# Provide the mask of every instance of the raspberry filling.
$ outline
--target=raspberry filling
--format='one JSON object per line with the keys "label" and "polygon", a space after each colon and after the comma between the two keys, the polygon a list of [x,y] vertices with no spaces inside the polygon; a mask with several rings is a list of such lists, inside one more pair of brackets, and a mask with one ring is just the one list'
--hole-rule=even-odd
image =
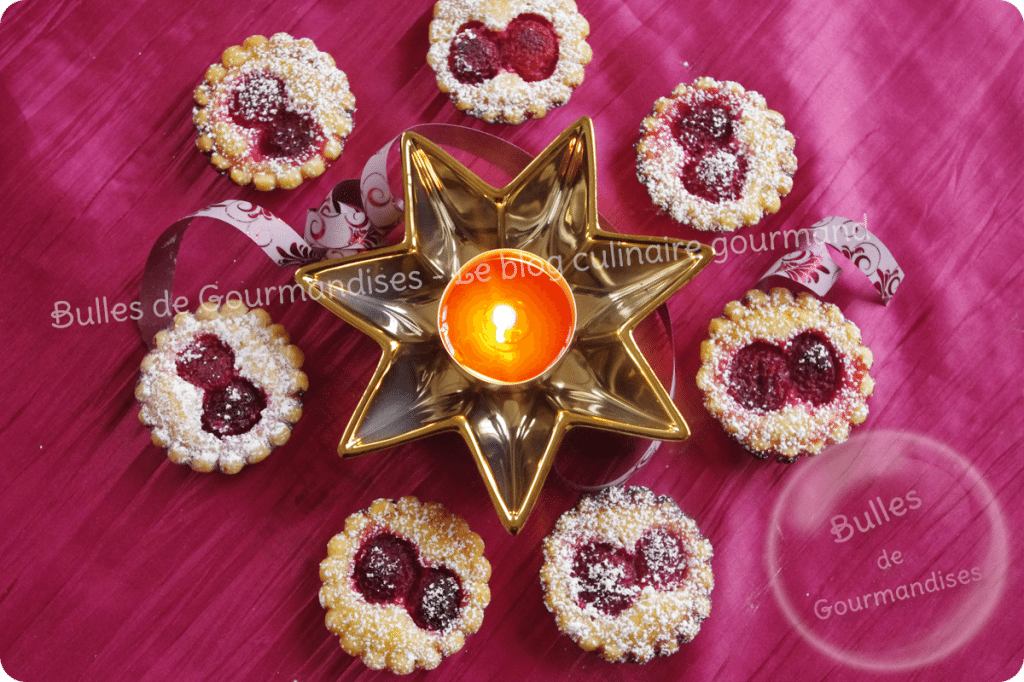
{"label": "raspberry filling", "polygon": [[448,59],[449,69],[461,83],[477,84],[496,76],[501,64],[501,52],[494,33],[486,28],[482,22],[470,22],[462,26],[451,44]]}
{"label": "raspberry filling", "polygon": [[833,399],[840,382],[840,367],[832,347],[824,337],[812,331],[799,334],[792,342],[788,354],[788,368],[794,392],[802,399],[816,405],[828,403]]}
{"label": "raspberry filling", "polygon": [[239,126],[254,128],[273,123],[278,113],[287,109],[288,98],[282,79],[266,73],[253,73],[244,76],[239,86],[234,89],[228,109],[233,121]]}
{"label": "raspberry filling", "polygon": [[681,175],[684,187],[689,193],[713,203],[735,200],[741,196],[748,168],[748,161],[734,136],[735,117],[728,106],[724,103],[711,100],[692,104],[681,103],[671,124],[672,132],[690,156],[690,160],[684,165]]}
{"label": "raspberry filling", "polygon": [[505,71],[516,73],[526,82],[535,82],[549,78],[555,70],[558,60],[558,37],[551,22],[542,16],[535,14],[522,14],[513,19],[503,31],[496,32],[489,29],[480,21],[471,21],[461,26],[449,49],[448,61],[449,69],[458,81],[468,84],[479,84]]}
{"label": "raspberry filling", "polygon": [[443,631],[453,623],[459,615],[462,599],[461,585],[457,576],[450,570],[444,567],[426,569],[411,596],[413,607],[410,615],[417,626],[424,630]]}
{"label": "raspberry filling", "polygon": [[219,438],[247,433],[260,421],[262,411],[266,406],[266,396],[263,390],[244,377],[236,376],[226,386],[206,391],[203,398],[203,413],[201,419],[203,429]]}
{"label": "raspberry filling", "polygon": [[355,558],[354,571],[356,586],[360,593],[371,603],[390,603],[407,594],[417,582],[419,577],[419,567],[416,548],[407,540],[388,533],[380,533],[363,544]]}
{"label": "raspberry filling", "polygon": [[727,108],[711,102],[705,102],[686,108],[673,122],[672,131],[691,155],[700,156],[727,146],[733,141],[733,119]]}
{"label": "raspberry filling", "polygon": [[234,376],[235,355],[232,349],[217,336],[211,333],[206,333],[196,337],[188,347],[178,355],[176,362],[177,373],[181,378],[202,389],[213,389],[225,387]]}
{"label": "raspberry filling", "polygon": [[502,62],[508,70],[516,72],[527,82],[539,81],[550,77],[556,68],[558,57],[558,39],[550,22],[543,17],[533,14],[525,14],[518,16],[510,22],[505,31],[505,40],[502,50]]}
{"label": "raspberry filling", "polygon": [[687,574],[686,554],[681,538],[662,528],[655,528],[645,534],[637,543],[636,573],[641,586],[650,585],[661,592],[676,589],[685,581]]}
{"label": "raspberry filling", "polygon": [[790,387],[785,353],[778,347],[763,341],[756,341],[738,350],[733,359],[729,374],[729,392],[744,408],[768,411],[778,410],[785,404]]}
{"label": "raspberry filling", "polygon": [[180,378],[204,390],[201,422],[203,430],[213,434],[219,438],[247,433],[259,422],[267,405],[266,393],[247,379],[239,375],[235,365],[235,354],[232,348],[214,333],[204,333],[196,337],[176,358],[176,371]]}
{"label": "raspberry filling", "polygon": [[842,381],[842,368],[833,347],[823,335],[815,331],[805,331],[789,342],[785,351],[775,345],[759,340],[745,346],[734,355],[729,372],[729,392],[743,408],[770,411],[781,409],[791,399],[807,402],[817,406],[832,402]]}
{"label": "raspberry filling", "polygon": [[413,542],[388,532],[380,532],[365,541],[355,556],[353,571],[355,589],[370,603],[379,604],[399,603],[404,607],[418,627],[425,630],[444,631],[458,618],[463,600],[461,582],[456,574],[444,566],[424,567]]}
{"label": "raspberry filling", "polygon": [[607,616],[616,617],[631,606],[645,587],[649,586],[658,591],[670,591],[680,586],[687,576],[687,556],[681,539],[666,529],[655,528],[646,532],[637,542],[633,552],[606,542],[592,541],[581,546],[577,551],[570,574],[577,582],[577,599],[582,607],[592,607]]}
{"label": "raspberry filling", "polygon": [[682,175],[683,185],[689,193],[713,203],[735,200],[741,196],[747,169],[747,158],[724,148],[690,161],[684,167]]}
{"label": "raspberry filling", "polygon": [[286,111],[278,117],[277,123],[260,136],[259,151],[269,158],[294,158],[302,156],[311,149],[317,139],[319,128],[308,114],[302,114],[290,111]]}
{"label": "raspberry filling", "polygon": [[592,606],[606,615],[617,616],[634,602],[640,589],[637,583],[632,553],[622,548],[617,548],[608,543],[600,542],[590,542],[578,550],[572,569],[572,574],[579,582],[578,598],[584,606]]}
{"label": "raspberry filling", "polygon": [[259,72],[244,75],[239,85],[233,91],[228,106],[228,113],[235,124],[256,131],[255,155],[271,159],[301,157],[313,151],[315,144],[322,136],[322,130],[309,114],[296,111],[281,79],[275,75]]}

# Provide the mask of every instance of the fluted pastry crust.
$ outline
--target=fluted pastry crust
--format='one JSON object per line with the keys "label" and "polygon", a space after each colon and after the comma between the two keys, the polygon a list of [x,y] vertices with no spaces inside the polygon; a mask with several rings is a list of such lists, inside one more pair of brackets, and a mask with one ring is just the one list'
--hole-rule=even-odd
{"label": "fluted pastry crust", "polygon": [[[406,674],[418,668],[433,669],[447,656],[454,654],[463,647],[466,636],[475,633],[481,626],[485,608],[490,600],[489,580],[491,569],[483,555],[484,543],[461,517],[454,515],[439,503],[423,503],[410,495],[397,500],[377,499],[369,508],[348,517],[343,532],[333,536],[328,545],[328,556],[320,563],[320,575],[323,585],[319,592],[320,603],[327,610],[326,621],[327,628],[339,636],[341,646],[348,654],[361,658],[368,667]],[[455,615],[442,629],[420,628],[411,612],[407,596],[376,604],[357,588],[356,561],[366,542],[381,534],[389,534],[411,543],[418,555],[418,561],[423,569],[438,568],[449,570],[457,576],[461,589],[461,600]]]}
{"label": "fluted pastry crust", "polygon": [[[426,60],[435,72],[439,90],[448,94],[458,109],[490,123],[518,124],[529,119],[543,117],[551,109],[566,103],[574,90],[583,82],[585,66],[593,59],[593,52],[586,40],[589,34],[589,24],[579,12],[574,0],[439,0],[435,5],[429,34],[430,46]],[[495,75],[480,82],[461,82],[450,68],[449,55],[453,42],[467,23],[480,22],[489,30],[499,32],[505,30],[513,20],[522,15],[537,15],[550,22],[558,41],[558,59],[552,73],[544,79],[528,81],[512,70],[502,69]]]}
{"label": "fluted pastry crust", "polygon": [[[873,392],[875,380],[868,374],[874,360],[871,351],[861,343],[861,332],[855,324],[845,318],[837,306],[823,302],[805,291],[794,296],[787,288],[773,288],[767,293],[757,290],[749,291],[743,301],[731,301],[725,308],[724,315],[710,322],[709,338],[701,344],[702,365],[697,374],[697,384],[703,393],[705,406],[730,435],[757,457],[773,456],[781,461],[791,462],[801,455],[816,455],[828,444],[846,441],[852,425],[863,423],[868,414],[867,399]],[[790,390],[779,409],[766,410],[745,406],[730,389],[734,358],[741,349],[757,342],[765,342],[786,351],[797,337],[807,333],[821,335],[834,350],[838,384],[833,397],[819,404],[802,399]]]}
{"label": "fluted pastry crust", "polygon": [[[701,533],[695,522],[680,510],[671,497],[658,496],[643,486],[610,487],[595,495],[584,497],[575,508],[562,515],[543,544],[545,560],[540,573],[547,608],[554,614],[558,628],[585,650],[597,652],[607,660],[615,662],[646,662],[657,656],[671,655],[697,635],[711,608],[710,595],[715,582],[710,563],[713,552],[711,544]],[[653,531],[661,537],[678,538],[678,549],[661,551],[662,571],[677,574],[677,578],[651,584],[631,573],[628,567],[617,573],[612,569],[604,576],[588,573],[582,576],[578,572],[581,548],[600,546],[611,551],[639,555],[641,546]],[[597,582],[610,592],[622,610],[611,614],[586,593]]]}
{"label": "fluted pastry crust", "polygon": [[[305,179],[317,177],[342,153],[345,140],[352,130],[355,102],[346,74],[337,68],[331,55],[318,50],[312,40],[295,38],[285,33],[278,33],[268,39],[258,34],[224,50],[221,61],[208,67],[203,82],[195,89],[193,119],[197,132],[197,147],[209,156],[212,164],[240,185],[253,184],[258,190],[289,189],[299,186]],[[271,138],[275,129],[280,138]]]}
{"label": "fluted pastry crust", "polygon": [[[765,214],[779,211],[781,197],[789,193],[797,166],[794,136],[784,127],[785,121],[781,114],[767,108],[765,100],[758,92],[745,90],[739,83],[703,77],[690,84],[679,84],[669,96],[657,99],[650,114],[643,120],[637,145],[637,175],[648,191],[654,203],[675,220],[700,230],[730,231],[759,222]],[[714,107],[717,123],[705,117],[703,124],[717,125],[719,133],[728,128],[731,135],[710,145],[687,145],[680,132],[680,119],[705,107]],[[709,187],[709,191],[694,191],[694,182]]]}
{"label": "fluted pastry crust", "polygon": [[[290,342],[287,331],[280,325],[272,323],[269,315],[262,309],[250,309],[234,301],[221,307],[206,302],[194,314],[183,312],[176,315],[172,328],[157,333],[154,349],[144,357],[135,394],[140,404],[139,420],[151,428],[152,443],[167,449],[170,460],[203,472],[217,470],[236,474],[245,465],[260,461],[289,439],[292,426],[302,415],[301,395],[308,387],[307,377],[301,370],[304,354]],[[197,386],[180,375],[179,364],[196,346],[197,339],[214,337],[231,349],[234,365],[228,370],[232,377],[261,393],[265,405],[249,429],[241,433],[217,434],[204,424],[204,403],[214,389]],[[221,405],[221,411],[231,412],[231,406]]]}

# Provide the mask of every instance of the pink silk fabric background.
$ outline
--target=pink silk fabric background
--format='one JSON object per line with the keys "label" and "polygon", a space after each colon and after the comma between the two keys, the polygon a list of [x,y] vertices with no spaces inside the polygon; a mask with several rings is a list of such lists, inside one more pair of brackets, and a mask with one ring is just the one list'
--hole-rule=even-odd
{"label": "pink silk fabric background", "polygon": [[[1021,519],[1024,328],[1024,27],[1019,11],[1002,0],[779,0],[696,3],[671,0],[595,0],[581,3],[595,57],[569,104],[521,126],[488,125],[459,113],[440,91],[426,62],[431,4],[400,1],[22,0],[4,14],[0,28],[0,197],[5,252],[0,299],[3,417],[0,421],[0,659],[9,675],[24,682],[207,680],[390,680],[346,655],[323,625],[317,566],[346,517],[377,498],[409,495],[446,504],[484,538],[493,596],[481,629],[457,655],[412,679],[453,680],[1004,680],[1017,673],[1024,648],[1021,619]],[[633,145],[654,100],[700,75],[736,81],[763,94],[796,136],[799,168],[781,210],[741,235],[798,229],[832,214],[861,220],[890,247],[907,276],[890,306],[883,306],[852,264],[827,298],[858,324],[874,354],[877,385],[863,431],[889,429],[925,435],[962,453],[991,486],[1010,526],[1010,568],[1003,602],[970,640],[942,659],[909,670],[874,672],[848,668],[809,645],[789,624],[773,598],[763,557],[768,518],[779,492],[800,467],[752,459],[731,442],[704,409],[694,379],[708,322],[752,286],[782,252],[729,252],[669,300],[680,382],[675,399],[694,433],[688,441],[664,444],[632,481],[673,497],[715,545],[713,611],[697,638],[675,655],[641,665],[607,663],[559,633],[541,598],[541,541],[580,493],[553,473],[525,529],[517,538],[503,531],[462,439],[448,433],[349,461],[336,456],[337,443],[380,355],[377,345],[312,302],[266,306],[304,351],[311,387],[290,443],[236,476],[198,474],[169,462],[139,423],[133,392],[145,346],[131,321],[56,328],[51,314],[60,300],[84,312],[98,299],[128,304],[138,296],[142,267],[157,234],[179,218],[226,198],[252,200],[298,228],[338,181],[358,175],[364,160],[402,130],[425,121],[483,128],[536,154],[581,115],[593,117],[597,136],[599,209],[620,232],[713,240],[659,215],[636,178]],[[289,192],[259,193],[221,178],[194,146],[191,92],[223,48],[254,34],[280,31],[311,38],[347,72],[357,99],[356,126],[341,157],[323,177]],[[200,286],[214,283],[220,292],[290,283],[293,270],[277,267],[232,228],[206,222],[192,228],[180,255],[179,292],[196,302]]]}

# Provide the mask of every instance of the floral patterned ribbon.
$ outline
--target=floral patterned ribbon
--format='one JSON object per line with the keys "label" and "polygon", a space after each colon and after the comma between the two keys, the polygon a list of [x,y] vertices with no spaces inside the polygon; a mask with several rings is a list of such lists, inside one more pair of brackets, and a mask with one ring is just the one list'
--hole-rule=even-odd
{"label": "floral patterned ribbon", "polygon": [[[211,205],[177,221],[164,231],[153,246],[143,271],[140,299],[144,316],[137,322],[143,339],[152,348],[157,333],[168,325],[168,317],[157,314],[155,303],[171,296],[179,248],[185,235],[197,218],[212,218],[232,226],[248,237],[276,263],[284,267],[297,266],[353,254],[382,244],[388,231],[404,218],[403,201],[395,197],[389,183],[389,158],[401,136],[391,140],[366,162],[360,180],[346,180],[338,184],[319,207],[308,211],[304,234],[300,235],[289,225],[265,209],[249,202],[230,200]],[[497,137],[478,130],[445,124],[423,124],[409,129],[428,137],[437,144],[467,152],[485,160],[512,177],[517,175],[534,159],[526,151]],[[660,441],[650,441],[624,474],[611,481],[595,485],[583,485],[563,477],[568,484],[582,491],[594,491],[625,482],[648,462],[660,445]],[[665,305],[656,311],[668,334],[670,347],[674,348],[671,322]],[[670,396],[674,398],[676,386],[676,360],[672,351]],[[602,228],[613,231],[606,219],[598,215]]]}
{"label": "floral patterned ribbon", "polygon": [[[149,347],[153,346],[156,333],[168,325],[169,319],[156,313],[156,302],[169,296],[173,288],[175,268],[180,245],[189,228],[197,218],[212,218],[233,226],[259,246],[278,265],[290,267],[353,254],[383,244],[386,234],[404,217],[403,201],[395,197],[389,183],[389,159],[401,136],[395,136],[365,163],[360,180],[346,180],[338,184],[319,207],[308,211],[304,234],[300,235],[286,223],[265,209],[249,202],[231,200],[211,205],[177,221],[163,232],[152,249],[144,270],[140,295],[143,316],[137,321],[141,335]],[[438,144],[461,150],[481,158],[515,178],[534,158],[519,147],[486,132],[449,124],[421,124],[408,129],[428,137]],[[598,217],[603,228],[610,229],[606,219]]]}
{"label": "floral patterned ribbon", "polygon": [[808,248],[792,252],[782,257],[762,276],[761,281],[773,276],[780,276],[798,282],[820,296],[824,296],[841,275],[842,269],[834,262],[827,247],[832,246],[855,264],[863,274],[869,278],[884,304],[888,305],[904,277],[904,273],[886,246],[862,224],[843,217],[831,216],[813,225],[806,231]]}
{"label": "floral patterned ribbon", "polygon": [[[304,234],[300,235],[286,223],[265,209],[249,202],[230,200],[211,205],[179,220],[164,231],[153,246],[144,270],[140,295],[142,314],[138,324],[143,339],[152,348],[156,333],[167,326],[169,319],[158,314],[156,303],[172,292],[178,252],[184,236],[197,218],[212,218],[232,226],[248,237],[279,265],[289,267],[350,255],[383,244],[387,232],[403,218],[402,201],[395,198],[389,185],[388,159],[400,136],[393,139],[367,161],[359,180],[347,180],[337,184],[319,207],[308,211]],[[435,142],[475,154],[514,176],[533,160],[531,156],[521,148],[482,131],[444,124],[425,124],[409,129],[431,137]]]}

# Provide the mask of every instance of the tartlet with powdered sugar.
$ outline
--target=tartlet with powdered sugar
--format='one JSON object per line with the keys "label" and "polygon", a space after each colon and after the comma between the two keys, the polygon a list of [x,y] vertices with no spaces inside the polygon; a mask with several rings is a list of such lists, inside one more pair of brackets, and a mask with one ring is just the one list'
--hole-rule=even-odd
{"label": "tartlet with powdered sugar", "polygon": [[344,142],[352,131],[355,102],[346,74],[338,69],[333,58],[319,50],[310,39],[296,39],[285,33],[278,33],[269,38],[257,34],[223,51],[221,61],[208,67],[203,81],[194,91],[193,121],[197,130],[197,147],[208,155],[212,164],[239,185],[251,184],[258,190],[292,189],[307,179],[318,177],[342,153]]}
{"label": "tartlet with powdered sugar", "polygon": [[643,120],[637,145],[637,175],[648,191],[654,203],[675,220],[700,230],[730,231],[759,222],[765,214],[779,211],[781,197],[789,193],[797,166],[794,136],[785,128],[783,115],[767,108],[765,100],[758,92],[745,90],[739,83],[703,77],[690,84],[679,84],[669,96],[657,99],[650,115]]}
{"label": "tartlet with powdered sugar", "polygon": [[274,323],[263,309],[250,309],[235,301],[221,307],[206,303],[194,313],[178,313],[171,328],[157,333],[153,350],[144,357],[135,394],[140,404],[139,420],[151,428],[152,443],[167,449],[170,460],[204,472],[216,470],[235,474],[246,465],[260,461],[289,439],[292,425],[302,416],[301,394],[308,388],[308,379],[302,370],[303,353],[290,343],[286,329]]}
{"label": "tartlet with powdered sugar", "polygon": [[615,486],[581,499],[575,508],[562,515],[543,544],[545,560],[540,573],[547,608],[554,613],[558,628],[585,650],[593,651],[612,662],[647,662],[656,656],[671,655],[697,635],[704,620],[709,616],[714,579],[710,563],[713,548],[692,519],[682,512],[673,500],[641,486]]}
{"label": "tartlet with powdered sugar", "polygon": [[732,437],[758,458],[774,457],[783,462],[793,462],[801,455],[816,455],[829,443],[845,442],[852,426],[863,422],[868,415],[867,399],[874,390],[874,379],[868,374],[874,360],[871,351],[861,343],[861,330],[844,316],[836,305],[825,303],[805,291],[795,296],[786,288],[772,288],[768,293],[752,289],[742,301],[731,301],[725,308],[724,315],[710,322],[708,339],[701,344],[702,365],[697,374],[697,384],[703,393],[705,406]]}
{"label": "tartlet with powdered sugar", "polygon": [[427,62],[435,72],[439,90],[448,94],[458,109],[487,122],[518,124],[529,119],[543,117],[551,108],[563,105],[584,79],[584,69],[594,56],[586,40],[589,34],[589,25],[572,0],[439,0],[435,5],[430,29]]}
{"label": "tartlet with powdered sugar", "polygon": [[348,654],[361,658],[370,669],[386,669],[402,675],[417,669],[432,669],[463,647],[466,637],[478,631],[491,596],[488,585],[491,569],[483,555],[484,543],[462,518],[452,514],[440,503],[423,503],[411,496],[395,500],[377,499],[368,508],[347,517],[343,531],[329,541],[327,558],[320,563],[320,604],[327,609],[326,626],[339,637],[341,646]]}

